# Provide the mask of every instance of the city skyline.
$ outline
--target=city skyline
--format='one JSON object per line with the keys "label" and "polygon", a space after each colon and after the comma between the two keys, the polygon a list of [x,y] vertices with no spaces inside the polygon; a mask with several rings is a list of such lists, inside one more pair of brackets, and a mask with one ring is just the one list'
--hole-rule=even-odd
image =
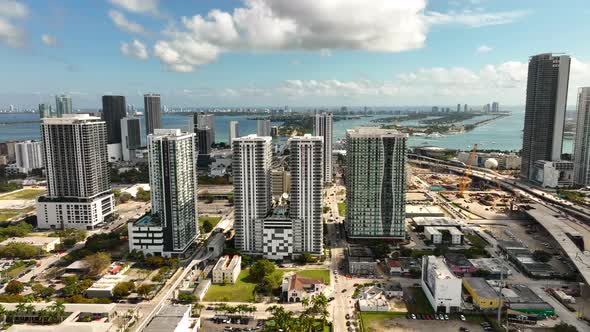
{"label": "city skyline", "polygon": [[[99,96],[111,94],[125,95],[131,104],[141,105],[141,95],[152,91],[159,92],[168,105],[187,106],[233,106],[390,105],[415,105],[425,96],[431,97],[433,103],[453,105],[460,103],[479,104],[489,96],[504,105],[523,105],[525,97],[526,65],[530,54],[560,51],[572,55],[571,87],[568,98],[569,105],[575,105],[575,90],[590,78],[590,47],[582,43],[586,14],[583,0],[573,1],[563,7],[548,1],[495,2],[489,1],[456,1],[440,2],[419,0],[402,3],[382,0],[382,6],[364,6],[362,1],[328,2],[321,8],[312,2],[301,4],[301,10],[295,10],[283,1],[248,1],[200,2],[187,6],[180,2],[105,0],[85,6],[74,4],[43,4],[23,0],[6,2],[5,10],[0,11],[2,62],[2,70],[11,80],[0,95],[0,105],[35,106],[52,100],[54,95],[65,93],[72,96],[74,109],[100,107]],[[265,24],[273,20],[285,24],[273,34],[263,34]],[[61,78],[49,86],[35,78],[40,75]],[[351,13],[362,13],[364,18],[349,26]],[[69,17],[56,23],[50,18],[37,19],[44,14],[50,17]],[[404,25],[388,18],[398,16],[408,18]],[[252,16],[264,12],[264,20],[248,20]],[[339,14],[326,21],[327,12]],[[571,25],[580,27],[562,34]],[[323,39],[320,31],[321,23],[325,23]]]}

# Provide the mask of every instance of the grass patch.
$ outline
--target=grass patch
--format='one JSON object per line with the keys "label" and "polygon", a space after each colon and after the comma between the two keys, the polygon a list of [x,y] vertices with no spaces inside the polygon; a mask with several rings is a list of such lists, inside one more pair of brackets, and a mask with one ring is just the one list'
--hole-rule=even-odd
{"label": "grass patch", "polygon": [[21,214],[27,213],[32,211],[35,210],[35,206],[33,206],[23,209],[0,209],[0,222],[5,222]]}
{"label": "grass patch", "polygon": [[5,277],[9,279],[13,279],[28,267],[35,264],[35,262],[33,261],[18,261],[9,268],[3,271]]}
{"label": "grass patch", "polygon": [[406,313],[400,312],[360,312],[359,314],[361,322],[361,327],[362,331],[368,332],[372,332],[383,331],[384,321],[389,319],[393,319],[405,317]]}
{"label": "grass patch", "polygon": [[326,269],[312,269],[308,270],[301,270],[295,273],[299,276],[304,278],[323,279],[325,284],[328,285],[330,284],[330,271]]}
{"label": "grass patch", "polygon": [[429,314],[435,312],[431,306],[423,291],[420,287],[412,287],[407,289],[408,294],[405,300],[408,312],[412,313],[416,313]]}
{"label": "grass patch", "polygon": [[219,285],[211,285],[207,293],[204,298],[204,301],[219,302],[253,302],[255,298],[254,295],[254,290],[256,286],[256,283],[249,279],[249,269],[241,271],[239,276],[235,284]]}
{"label": "grass patch", "polygon": [[484,248],[488,246],[488,243],[482,238],[479,235],[475,234],[467,234],[463,235],[473,244],[473,246],[480,248]]}
{"label": "grass patch", "polygon": [[204,217],[199,217],[199,224],[202,225],[207,221],[209,221],[213,226],[214,227],[221,221],[221,217],[203,216]]}
{"label": "grass patch", "polygon": [[341,217],[345,217],[346,215],[346,204],[343,202],[339,202],[338,204],[338,208],[339,216]]}
{"label": "grass patch", "polygon": [[24,189],[19,191],[13,192],[3,195],[0,196],[0,200],[26,200],[35,199],[45,193],[46,191],[42,189]]}

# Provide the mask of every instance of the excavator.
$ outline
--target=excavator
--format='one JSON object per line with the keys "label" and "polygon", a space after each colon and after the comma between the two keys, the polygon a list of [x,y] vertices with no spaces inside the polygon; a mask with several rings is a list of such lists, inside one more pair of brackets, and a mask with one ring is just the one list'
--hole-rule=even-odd
{"label": "excavator", "polygon": [[461,179],[461,181],[459,185],[459,192],[457,193],[457,197],[462,198],[464,197],[464,193],[468,185],[469,177],[471,170],[472,165],[474,162],[476,157],[477,149],[477,144],[474,144],[471,152],[469,156],[469,158],[464,175]]}

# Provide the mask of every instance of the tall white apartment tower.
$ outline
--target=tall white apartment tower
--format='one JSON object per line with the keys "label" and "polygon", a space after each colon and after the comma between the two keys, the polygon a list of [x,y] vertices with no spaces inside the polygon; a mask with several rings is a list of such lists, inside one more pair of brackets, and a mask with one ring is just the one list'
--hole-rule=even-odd
{"label": "tall white apartment tower", "polygon": [[577,112],[576,133],[574,151],[574,184],[582,186],[590,186],[590,87],[583,87],[578,89],[577,100]]}
{"label": "tall white apartment tower", "polygon": [[326,184],[332,182],[332,150],[333,128],[333,117],[332,113],[326,113],[322,114],[315,114],[315,124],[314,131],[315,135],[323,137],[323,141],[324,146],[323,151],[323,161],[324,159],[323,168],[323,180]]}
{"label": "tall white apartment tower", "polygon": [[256,219],[266,217],[270,210],[272,202],[271,179],[272,146],[271,137],[265,136],[249,135],[234,139],[232,143],[233,151],[233,161],[232,165],[235,203],[235,245],[238,250],[250,253],[257,253],[262,252],[262,232],[261,225],[257,225]]}
{"label": "tall white apartment tower", "polygon": [[152,211],[152,215],[158,216],[161,224],[163,235],[163,252],[167,255],[181,255],[194,242],[199,232],[197,225],[198,220],[197,209],[197,180],[195,147],[195,134],[183,132],[179,129],[156,129],[153,134],[148,135],[149,165]]}
{"label": "tall white apartment tower", "polygon": [[15,148],[16,164],[19,169],[21,173],[28,173],[34,169],[43,168],[42,147],[41,142],[37,141],[24,141],[16,143]]}
{"label": "tall white apartment tower", "polygon": [[324,144],[323,137],[307,135],[290,138],[288,142],[290,154],[291,185],[290,196],[290,216],[293,221],[294,239],[294,253],[302,253],[307,252],[316,255],[321,255],[323,251],[322,199],[323,181],[323,152]]}
{"label": "tall white apartment tower", "polygon": [[237,121],[230,121],[229,124],[229,128],[228,145],[231,145],[233,139],[234,139],[240,136],[239,131],[239,122]]}
{"label": "tall white apartment tower", "polygon": [[271,121],[268,119],[258,119],[257,122],[257,135],[262,137],[267,136],[271,136]]}
{"label": "tall white apartment tower", "polygon": [[46,169],[48,193],[38,199],[37,206],[38,227],[43,229],[52,228],[76,228],[92,230],[114,211],[114,201],[110,185],[110,175],[107,157],[107,140],[106,123],[99,118],[85,114],[69,114],[65,113],[59,118],[44,118],[41,127],[41,131],[43,143],[43,161]]}

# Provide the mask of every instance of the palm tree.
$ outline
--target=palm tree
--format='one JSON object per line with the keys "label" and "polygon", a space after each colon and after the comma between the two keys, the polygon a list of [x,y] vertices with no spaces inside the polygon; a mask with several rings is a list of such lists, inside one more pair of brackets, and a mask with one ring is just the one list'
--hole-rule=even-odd
{"label": "palm tree", "polygon": [[47,309],[41,309],[37,311],[37,315],[39,320],[40,320],[41,324],[44,324],[47,318],[48,320],[49,316],[49,313]]}
{"label": "palm tree", "polygon": [[25,307],[25,311],[31,322],[32,322],[36,312],[36,310],[35,306],[29,303]]}
{"label": "palm tree", "polygon": [[62,317],[65,313],[65,307],[61,301],[58,301],[49,307],[51,311],[55,314],[55,318],[57,318],[57,322],[61,322],[62,321]]}
{"label": "palm tree", "polygon": [[4,306],[0,304],[0,317],[2,317],[2,319],[1,323],[4,324],[6,320],[6,315],[7,311],[5,307]]}
{"label": "palm tree", "polygon": [[271,319],[275,321],[275,328],[290,331],[294,324],[293,313],[290,311],[285,310],[282,306],[274,305],[265,310],[272,314]]}
{"label": "palm tree", "polygon": [[22,315],[25,311],[26,313],[26,304],[23,302],[19,302],[16,307],[15,314],[13,317],[13,323],[14,325],[15,316],[17,316],[22,317]]}

